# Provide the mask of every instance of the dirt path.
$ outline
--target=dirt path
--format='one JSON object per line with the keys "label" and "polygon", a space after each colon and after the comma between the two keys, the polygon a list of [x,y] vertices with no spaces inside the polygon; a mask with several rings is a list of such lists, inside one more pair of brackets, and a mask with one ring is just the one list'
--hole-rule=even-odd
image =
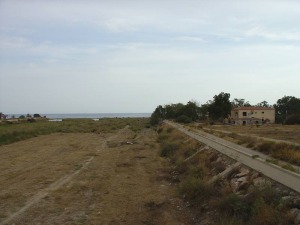
{"label": "dirt path", "polygon": [[116,224],[139,224],[143,225],[160,224],[169,225],[193,224],[191,220],[191,213],[182,200],[177,197],[176,188],[170,185],[165,178],[167,174],[166,168],[167,162],[158,156],[155,132],[149,129],[145,129],[138,133],[134,133],[128,127],[118,131],[116,134],[102,136],[90,134],[49,135],[6,146],[0,148],[0,154],[7,157],[0,159],[0,173],[1,177],[0,188],[0,224],[98,224],[103,225]]}

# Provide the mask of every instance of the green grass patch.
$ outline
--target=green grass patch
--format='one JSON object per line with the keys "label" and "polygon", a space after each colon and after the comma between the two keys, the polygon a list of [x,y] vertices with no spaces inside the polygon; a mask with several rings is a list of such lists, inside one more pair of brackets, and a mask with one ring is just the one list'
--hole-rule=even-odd
{"label": "green grass patch", "polygon": [[266,159],[266,162],[271,163],[277,165],[279,164],[279,161],[276,159]]}
{"label": "green grass patch", "polygon": [[105,133],[114,132],[115,130],[123,128],[127,125],[135,132],[139,131],[144,128],[149,126],[149,118],[104,118],[97,121],[90,119],[65,119],[60,122],[50,122],[46,120],[38,121],[34,123],[0,124],[0,145],[4,145],[38,136],[43,135],[54,133]]}
{"label": "green grass patch", "polygon": [[281,167],[283,168],[293,172],[297,172],[297,170],[290,164],[286,164]]}

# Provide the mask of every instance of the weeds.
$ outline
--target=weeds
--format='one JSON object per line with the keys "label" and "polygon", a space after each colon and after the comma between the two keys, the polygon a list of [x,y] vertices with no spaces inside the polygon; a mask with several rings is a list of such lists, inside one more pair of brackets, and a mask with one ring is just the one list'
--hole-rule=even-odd
{"label": "weeds", "polygon": [[281,167],[288,170],[289,170],[293,172],[297,172],[297,170],[290,164],[286,164]]}
{"label": "weeds", "polygon": [[266,162],[271,163],[277,165],[279,164],[279,161],[276,159],[266,159]]}
{"label": "weeds", "polygon": [[[184,160],[200,147],[194,140],[189,140],[185,135],[177,133],[178,131],[161,126],[158,138],[161,146],[162,155],[169,158],[171,163],[175,164],[175,170],[171,174],[176,176],[176,182],[178,182],[178,190],[180,195],[190,202],[197,209],[202,209],[201,205],[207,205],[217,211],[218,216],[215,220],[216,224],[229,225],[234,225],[243,224],[248,225],[252,224],[261,225],[267,225],[280,224],[284,225],[293,224],[293,218],[286,207],[281,204],[282,195],[275,189],[267,184],[265,187],[253,188],[249,188],[247,193],[244,195],[233,193],[231,183],[225,179],[213,184],[207,182],[212,176],[212,171],[220,172],[224,169],[222,163],[217,163],[219,155],[210,151],[204,151],[199,154],[188,161]],[[241,142],[258,148],[262,152],[274,155],[274,153],[281,154],[291,147],[285,144],[279,145],[271,142],[261,143],[258,146],[250,137],[245,137]],[[265,161],[278,165],[278,159],[269,159]],[[253,155],[252,158],[257,158],[259,155]],[[230,136],[239,137],[235,133]],[[286,166],[289,167],[288,163]]]}
{"label": "weeds", "polygon": [[181,182],[179,186],[179,193],[184,196],[187,200],[191,201],[196,204],[202,202],[207,199],[213,194],[213,190],[212,186],[199,177],[189,176],[189,177]]}
{"label": "weeds", "polygon": [[164,143],[162,146],[160,155],[164,157],[168,157],[172,156],[179,147],[179,144],[174,142],[166,142],[168,143]]}
{"label": "weeds", "polygon": [[113,132],[117,129],[123,128],[128,124],[133,131],[138,131],[148,126],[149,124],[149,118],[105,118],[98,121],[94,121],[90,119],[65,119],[61,122],[38,121],[34,123],[3,124],[0,125],[0,145],[4,145],[42,135],[45,135],[53,133],[106,133]]}
{"label": "weeds", "polygon": [[[235,134],[237,133],[231,133],[226,136],[232,138],[237,144],[246,146],[246,147],[254,149],[275,158],[279,160],[282,160],[286,162],[300,166],[300,147],[295,145],[279,142],[277,143],[275,142],[259,140],[258,138]],[[223,133],[214,133],[217,135],[226,138]]]}
{"label": "weeds", "polygon": [[256,149],[277,159],[279,159],[293,164],[300,165],[300,147],[284,143],[264,142],[258,145],[257,145]]}

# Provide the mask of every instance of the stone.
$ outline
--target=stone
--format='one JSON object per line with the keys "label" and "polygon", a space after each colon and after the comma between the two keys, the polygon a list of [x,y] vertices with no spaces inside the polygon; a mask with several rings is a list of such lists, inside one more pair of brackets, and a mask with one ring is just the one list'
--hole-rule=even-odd
{"label": "stone", "polygon": [[242,177],[240,178],[235,178],[231,179],[230,184],[232,191],[235,193],[239,191],[244,190],[248,188],[249,184],[247,177]]}
{"label": "stone", "polygon": [[253,185],[256,187],[261,188],[267,186],[271,186],[271,182],[261,177],[257,177],[259,178],[255,178],[253,181]]}
{"label": "stone", "polygon": [[238,185],[237,191],[246,190],[248,188],[249,184],[247,177],[241,177],[237,179]]}
{"label": "stone", "polygon": [[255,172],[251,175],[250,180],[253,180],[261,176],[260,175],[258,172]]}
{"label": "stone", "polygon": [[240,172],[241,173],[236,174],[236,176],[237,178],[244,177],[248,175],[249,175],[250,171],[248,169],[244,169],[242,168]]}
{"label": "stone", "polygon": [[211,163],[211,164],[214,168],[214,170],[216,173],[220,173],[223,172],[226,168],[226,167],[222,161],[218,161],[218,160],[216,161]]}
{"label": "stone", "polygon": [[281,198],[281,200],[283,204],[283,205],[291,207],[293,206],[293,200],[294,200],[292,196],[285,196]]}
{"label": "stone", "polygon": [[237,179],[237,182],[242,183],[247,182],[247,177],[241,177]]}
{"label": "stone", "polygon": [[293,201],[293,206],[299,209],[300,209],[300,198],[294,198]]}
{"label": "stone", "polygon": [[294,208],[290,210],[290,213],[294,216],[294,220],[295,224],[299,225],[300,223],[300,210],[296,208]]}
{"label": "stone", "polygon": [[237,192],[239,184],[237,181],[236,177],[234,180],[233,178],[230,182],[230,185],[231,189],[234,193]]}

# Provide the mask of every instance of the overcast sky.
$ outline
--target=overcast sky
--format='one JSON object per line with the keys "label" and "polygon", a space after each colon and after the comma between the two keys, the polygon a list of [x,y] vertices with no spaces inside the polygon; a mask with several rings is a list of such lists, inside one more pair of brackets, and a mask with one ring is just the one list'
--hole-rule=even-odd
{"label": "overcast sky", "polygon": [[265,100],[272,104],[285,95],[300,97],[300,0],[253,0],[249,1],[199,0],[84,0],[0,0],[0,111],[7,113],[97,113],[152,112],[157,105],[182,102],[194,100],[202,104],[221,92],[231,93],[231,98],[244,98],[252,104]]}

